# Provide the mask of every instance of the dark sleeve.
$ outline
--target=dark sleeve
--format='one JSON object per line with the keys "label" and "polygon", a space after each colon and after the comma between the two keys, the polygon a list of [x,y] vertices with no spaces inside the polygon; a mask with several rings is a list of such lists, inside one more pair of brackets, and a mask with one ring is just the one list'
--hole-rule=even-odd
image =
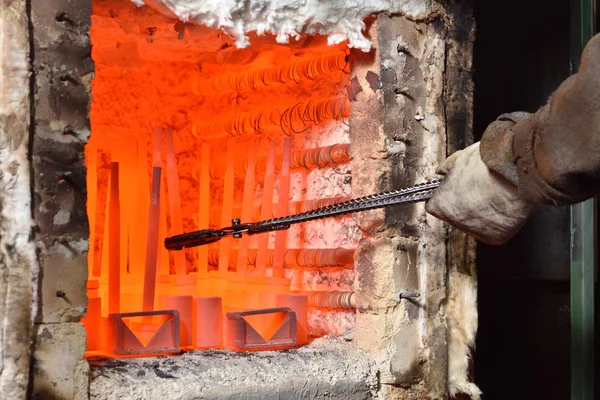
{"label": "dark sleeve", "polygon": [[[579,72],[564,81],[551,97],[546,105],[536,112],[517,119],[503,130],[502,135],[486,131],[481,143],[481,157],[488,167],[504,176],[517,185],[521,196],[525,199],[536,203],[557,204],[573,204],[594,196],[600,193],[600,35],[596,35],[588,44],[583,52],[581,66]],[[505,144],[512,143],[512,149]]]}

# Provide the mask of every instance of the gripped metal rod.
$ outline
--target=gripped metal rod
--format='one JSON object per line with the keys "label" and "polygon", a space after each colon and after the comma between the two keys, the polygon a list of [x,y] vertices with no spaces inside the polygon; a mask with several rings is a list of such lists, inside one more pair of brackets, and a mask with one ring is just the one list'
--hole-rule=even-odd
{"label": "gripped metal rod", "polygon": [[167,250],[180,250],[187,248],[205,245],[215,242],[226,236],[232,236],[239,239],[244,233],[250,235],[273,231],[289,229],[291,225],[316,220],[396,205],[410,204],[427,200],[431,198],[435,190],[440,184],[439,179],[397,190],[385,192],[350,200],[320,208],[307,212],[266,220],[254,223],[241,223],[238,219],[234,219],[231,226],[217,230],[207,229],[182,234],[166,238],[164,243]]}

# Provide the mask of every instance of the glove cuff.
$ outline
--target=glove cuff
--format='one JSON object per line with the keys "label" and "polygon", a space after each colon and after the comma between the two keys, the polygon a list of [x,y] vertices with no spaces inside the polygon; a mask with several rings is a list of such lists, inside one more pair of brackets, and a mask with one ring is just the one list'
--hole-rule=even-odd
{"label": "glove cuff", "polygon": [[535,157],[535,144],[538,128],[538,120],[543,117],[547,107],[544,107],[532,118],[519,122],[514,128],[514,141],[513,145],[515,161],[517,166],[519,194],[526,200],[540,204],[550,204],[554,205],[569,204],[573,203],[572,196],[564,192],[553,187],[543,178],[538,169]]}
{"label": "glove cuff", "polygon": [[485,131],[481,140],[480,149],[481,159],[488,168],[504,178],[515,186],[518,186],[519,180],[513,147],[514,134],[512,128],[519,122],[528,119],[531,114],[526,112],[514,112],[500,115]]}

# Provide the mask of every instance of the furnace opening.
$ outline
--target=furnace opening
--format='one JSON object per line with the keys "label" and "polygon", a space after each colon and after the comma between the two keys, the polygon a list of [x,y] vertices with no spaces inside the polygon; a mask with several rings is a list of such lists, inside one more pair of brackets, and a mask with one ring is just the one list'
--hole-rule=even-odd
{"label": "furnace opening", "polygon": [[347,92],[350,74],[349,51],[345,45],[328,46],[325,37],[307,36],[288,44],[278,44],[273,36],[251,37],[251,47],[237,50],[232,39],[220,31],[167,18],[148,7],[138,7],[127,1],[97,0],[93,2],[91,37],[95,74],[92,84],[91,136],[86,147],[88,201],[87,208],[90,225],[88,312],[84,321],[88,336],[88,355],[104,354],[121,356],[172,353],[182,349],[224,348],[243,351],[296,347],[322,335],[345,335],[354,329],[353,254],[362,233],[350,216],[307,223],[282,231],[237,239],[227,238],[211,245],[170,253],[163,247],[164,238],[193,230],[229,226],[235,217],[247,223],[306,211],[351,198],[348,124],[350,105]]}

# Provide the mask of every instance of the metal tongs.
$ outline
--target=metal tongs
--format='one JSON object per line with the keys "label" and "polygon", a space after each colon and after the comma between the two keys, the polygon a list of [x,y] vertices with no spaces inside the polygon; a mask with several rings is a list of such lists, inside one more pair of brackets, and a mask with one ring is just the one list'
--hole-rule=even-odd
{"label": "metal tongs", "polygon": [[232,219],[232,225],[218,230],[208,229],[191,232],[166,238],[164,243],[167,250],[178,250],[213,243],[226,236],[232,236],[240,239],[244,233],[249,235],[289,229],[291,225],[331,217],[395,205],[409,204],[426,200],[432,197],[434,191],[439,185],[440,181],[435,180],[428,182],[393,191],[385,192],[350,200],[302,213],[267,220],[254,223],[243,223],[238,219]]}

